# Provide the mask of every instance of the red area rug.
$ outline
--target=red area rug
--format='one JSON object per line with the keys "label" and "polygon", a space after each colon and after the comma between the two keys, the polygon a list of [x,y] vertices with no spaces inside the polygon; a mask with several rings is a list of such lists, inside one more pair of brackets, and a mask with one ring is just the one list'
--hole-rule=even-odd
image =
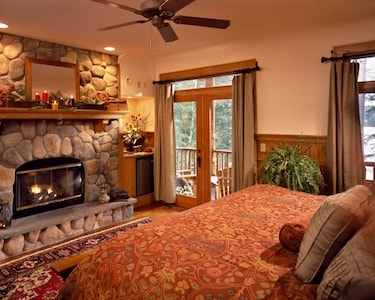
{"label": "red area rug", "polygon": [[127,231],[144,225],[153,221],[147,217],[131,222],[125,223],[96,232],[81,236],[54,246],[36,251],[16,259],[6,262],[0,263],[0,299],[6,300],[15,299],[55,299],[59,291],[63,284],[62,278],[50,268],[51,264],[70,257],[93,249],[99,244],[107,240]]}

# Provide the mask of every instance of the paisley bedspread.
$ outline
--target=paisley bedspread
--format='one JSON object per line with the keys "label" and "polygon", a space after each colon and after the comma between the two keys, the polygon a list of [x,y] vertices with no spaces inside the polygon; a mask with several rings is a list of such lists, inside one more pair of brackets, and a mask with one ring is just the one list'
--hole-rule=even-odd
{"label": "paisley bedspread", "polygon": [[284,250],[279,243],[278,235],[283,223],[294,222],[307,224],[313,213],[325,197],[296,192],[275,186],[263,185],[256,185],[215,201],[198,206],[180,213],[174,214],[123,234],[106,242],[90,256],[84,259],[69,276],[60,294],[60,299],[214,299],[315,299],[316,285],[302,284],[293,274],[297,256]]}

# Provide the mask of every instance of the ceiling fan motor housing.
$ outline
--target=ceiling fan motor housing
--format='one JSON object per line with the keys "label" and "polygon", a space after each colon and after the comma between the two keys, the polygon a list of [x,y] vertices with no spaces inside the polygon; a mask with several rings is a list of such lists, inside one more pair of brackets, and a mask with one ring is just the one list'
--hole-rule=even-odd
{"label": "ceiling fan motor housing", "polygon": [[142,13],[143,16],[150,19],[154,17],[155,16],[159,16],[163,18],[169,18],[173,17],[174,13],[166,11],[161,11],[160,8],[161,4],[165,1],[161,0],[147,0],[143,2],[142,2],[140,6]]}
{"label": "ceiling fan motor housing", "polygon": [[164,19],[161,17],[157,15],[156,15],[152,17],[151,21],[152,25],[157,26],[155,27],[159,27],[163,26],[164,22]]}

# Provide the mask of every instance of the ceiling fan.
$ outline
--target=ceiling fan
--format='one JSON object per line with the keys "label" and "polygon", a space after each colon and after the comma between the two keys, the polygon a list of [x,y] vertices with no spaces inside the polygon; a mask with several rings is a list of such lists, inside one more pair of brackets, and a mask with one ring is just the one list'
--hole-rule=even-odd
{"label": "ceiling fan", "polygon": [[166,21],[172,21],[177,24],[181,24],[199,26],[223,29],[227,28],[230,24],[229,20],[195,17],[176,15],[174,14],[186,6],[195,1],[196,0],[147,0],[141,3],[140,10],[130,7],[108,0],[90,0],[92,1],[133,12],[146,18],[146,20],[131,21],[98,29],[99,31],[109,30],[140,23],[145,23],[150,21],[158,30],[165,42],[171,42],[177,40],[178,38],[172,27]]}

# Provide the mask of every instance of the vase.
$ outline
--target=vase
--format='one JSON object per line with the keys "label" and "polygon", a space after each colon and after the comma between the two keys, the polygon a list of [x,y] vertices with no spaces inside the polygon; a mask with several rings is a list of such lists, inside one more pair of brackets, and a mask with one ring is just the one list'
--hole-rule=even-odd
{"label": "vase", "polygon": [[107,189],[103,188],[101,188],[100,192],[101,194],[99,198],[99,202],[102,203],[108,203],[110,199],[110,197],[107,193]]}

